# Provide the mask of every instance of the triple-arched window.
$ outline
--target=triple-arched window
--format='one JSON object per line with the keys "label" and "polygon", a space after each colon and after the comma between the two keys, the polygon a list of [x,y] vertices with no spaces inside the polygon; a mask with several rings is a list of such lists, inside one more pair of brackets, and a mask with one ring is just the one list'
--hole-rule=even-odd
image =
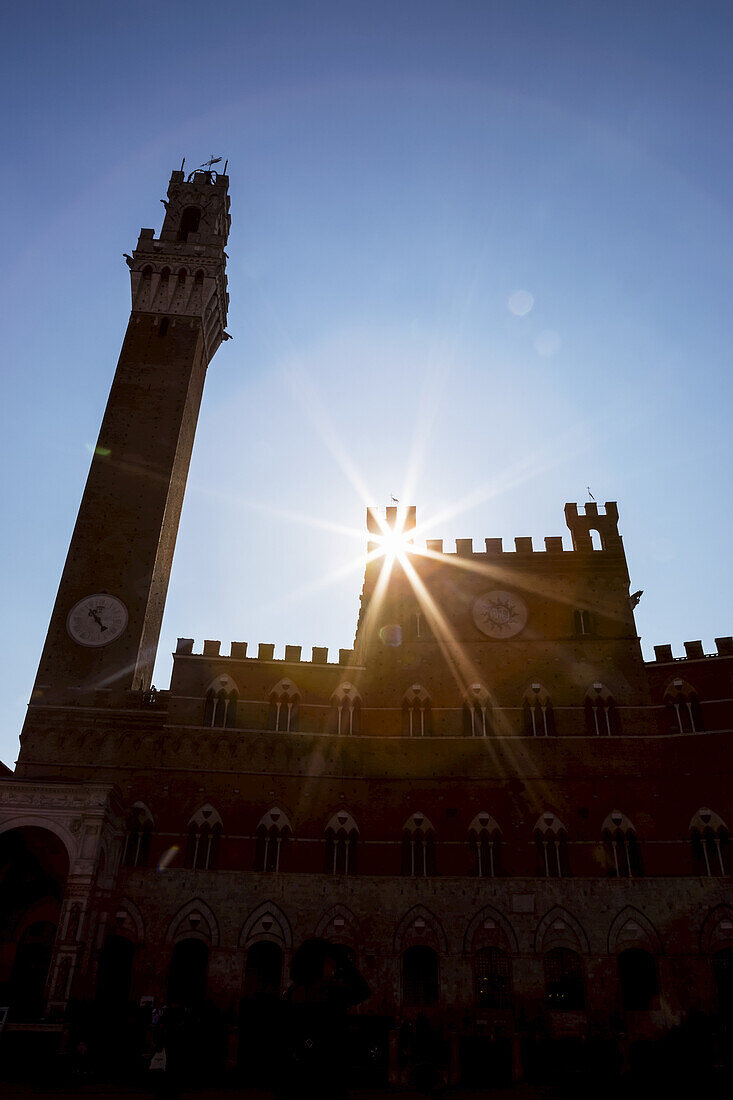
{"label": "triple-arched window", "polygon": [[612,695],[602,683],[594,683],[587,693],[585,699],[586,732],[591,736],[612,736],[619,732],[618,712]]}
{"label": "triple-arched window", "polygon": [[333,815],[326,828],[326,841],[324,863],[324,871],[328,874],[338,874],[355,875],[357,871],[358,828],[351,814],[342,809]]}
{"label": "triple-arched window", "polygon": [[357,690],[350,683],[346,682],[338,686],[331,699],[333,709],[332,716],[333,731],[338,735],[355,735],[361,733],[361,698]]}
{"label": "triple-arched window", "polygon": [[414,684],[408,689],[403,698],[402,715],[402,731],[405,736],[416,737],[429,736],[432,732],[432,714],[430,698],[426,690],[420,684]]}
{"label": "triple-arched window", "polygon": [[431,823],[421,812],[415,812],[406,822],[403,833],[402,856],[402,873],[409,876],[420,877],[430,876],[436,874],[435,833]]}
{"label": "triple-arched window", "polygon": [[221,819],[218,813],[210,804],[205,804],[194,814],[189,823],[184,861],[185,868],[201,870],[215,870],[218,866],[220,841],[223,829]]}
{"label": "triple-arched window", "polygon": [[483,685],[476,683],[469,686],[466,693],[463,709],[463,728],[464,736],[485,737],[494,734],[493,710],[489,692]]}
{"label": "triple-arched window", "polygon": [[549,694],[540,683],[533,683],[524,695],[523,708],[524,730],[525,736],[542,737],[547,737],[555,734],[554,712]]}
{"label": "triple-arched window", "polygon": [[300,698],[300,694],[295,684],[290,679],[282,679],[272,690],[269,697],[269,708],[268,729],[275,731],[291,732],[297,730]]}
{"label": "triple-arched window", "polygon": [[536,874],[541,877],[566,877],[570,872],[567,848],[567,834],[564,826],[554,813],[548,811],[541,815],[536,824],[534,830],[536,854]]}
{"label": "triple-arched window", "polygon": [[278,807],[273,807],[262,817],[257,827],[255,854],[255,870],[261,872],[276,872],[280,870],[284,848],[292,834],[292,828],[287,815]]}
{"label": "triple-arched window", "polygon": [[238,696],[238,692],[234,683],[229,676],[222,676],[211,684],[205,696],[203,725],[209,727],[232,727],[236,726]]}
{"label": "triple-arched window", "polygon": [[501,830],[492,816],[485,812],[480,812],[473,820],[469,828],[469,840],[473,857],[473,873],[478,877],[494,878],[502,874],[502,857]]}
{"label": "triple-arched window", "polygon": [[141,802],[135,802],[131,808],[127,818],[127,826],[122,861],[123,866],[130,867],[143,867],[147,866],[153,826],[153,818],[147,806]]}
{"label": "triple-arched window", "polygon": [[726,851],[729,841],[729,832],[725,823],[718,815],[708,808],[702,807],[693,817],[690,823],[690,837],[691,841],[694,873],[710,877],[724,876],[728,873],[726,869]]}
{"label": "triple-arched window", "polygon": [[677,679],[665,690],[664,702],[672,716],[672,726],[675,732],[684,733],[698,733],[704,730],[702,711],[697,693],[690,685],[681,679]]}
{"label": "triple-arched window", "polygon": [[618,810],[614,810],[604,821],[602,831],[606,860],[607,873],[609,877],[639,877],[642,873],[638,842],[635,829],[630,820]]}

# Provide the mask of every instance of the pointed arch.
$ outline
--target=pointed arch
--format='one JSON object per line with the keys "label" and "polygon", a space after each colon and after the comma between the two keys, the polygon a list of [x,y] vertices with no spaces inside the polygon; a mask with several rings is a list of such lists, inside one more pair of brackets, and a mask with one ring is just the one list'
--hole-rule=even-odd
{"label": "pointed arch", "polygon": [[339,903],[331,907],[322,914],[317,923],[314,935],[334,941],[344,942],[356,949],[361,941],[359,923],[354,913],[346,906]]}
{"label": "pointed arch", "polygon": [[701,954],[712,954],[716,951],[733,948],[733,906],[721,903],[708,912],[700,928],[699,946]]}
{"label": "pointed arch", "polygon": [[299,690],[293,681],[288,678],[282,678],[271,690],[268,697],[269,705],[268,728],[273,731],[291,732],[297,730],[298,726],[299,706],[301,698]]}
{"label": "pointed arch", "polygon": [[560,906],[555,906],[544,915],[536,927],[534,941],[534,949],[538,955],[557,948],[564,948],[587,955],[591,953],[588,938],[580,922],[567,910]]}
{"label": "pointed arch", "polygon": [[284,850],[293,834],[292,826],[288,815],[277,806],[273,806],[261,817],[256,830],[255,861],[255,870],[262,872],[277,872],[281,869]]}
{"label": "pointed arch", "polygon": [[486,737],[494,734],[493,706],[490,694],[487,688],[482,683],[473,683],[467,687],[464,698],[463,709],[463,735],[469,737]]}
{"label": "pointed arch", "polygon": [[469,842],[473,857],[473,873],[480,878],[489,878],[500,877],[503,873],[502,848],[502,835],[501,830],[494,818],[488,812],[480,811],[474,818],[469,827]]}
{"label": "pointed arch", "polygon": [[503,940],[510,954],[518,954],[518,941],[513,928],[507,918],[498,910],[488,904],[473,916],[466,929],[463,941],[463,955],[472,955],[478,948],[489,945],[501,946],[500,942],[495,944],[495,940]]}
{"label": "pointed arch", "polygon": [[704,725],[702,711],[697,691],[687,681],[677,678],[668,683],[663,696],[663,701],[671,717],[671,725],[674,732],[683,734],[704,732]]}
{"label": "pointed arch", "polygon": [[402,856],[402,874],[417,877],[424,877],[434,875],[436,871],[435,830],[427,817],[418,810],[409,817],[403,829]]}
{"label": "pointed arch", "polygon": [[600,682],[596,682],[588,688],[585,698],[585,711],[586,733],[590,736],[610,736],[617,735],[620,731],[618,713],[614,697],[610,691]]}
{"label": "pointed arch", "polygon": [[726,824],[718,814],[706,807],[701,807],[692,818],[689,828],[693,867],[693,873],[707,877],[724,877],[728,872],[726,861],[730,835]]}
{"label": "pointed arch", "polygon": [[601,832],[606,860],[606,869],[608,877],[639,877],[643,874],[636,830],[629,818],[619,810],[613,810],[604,820]]}
{"label": "pointed arch", "polygon": [[361,723],[362,699],[360,694],[350,682],[342,682],[331,695],[331,705],[332,709],[331,720],[332,731],[337,735],[358,735],[361,731]]}
{"label": "pointed arch", "polygon": [[441,923],[432,911],[423,905],[417,904],[405,913],[396,927],[394,937],[394,949],[396,954],[400,954],[409,946],[413,944],[426,944],[426,937],[433,936],[439,955],[448,953],[448,943],[446,934]]}
{"label": "pointed arch", "polygon": [[326,846],[325,844],[324,873],[356,875],[359,832],[358,827],[353,817],[345,807],[339,809],[331,818],[326,827],[325,834]]}
{"label": "pointed arch", "polygon": [[534,826],[534,834],[536,854],[536,876],[541,877],[551,877],[556,878],[567,877],[570,873],[566,829],[557,816],[551,811],[546,811],[540,817]]}
{"label": "pointed arch", "polygon": [[147,867],[150,845],[154,823],[152,814],[147,806],[141,801],[136,801],[129,809],[126,815],[126,829],[122,857],[122,865],[126,867]]}
{"label": "pointed arch", "polygon": [[257,906],[248,916],[242,926],[238,939],[238,947],[248,947],[251,943],[261,940],[268,940],[280,944],[290,950],[293,945],[292,931],[291,926],[284,912],[276,902],[269,900]]}
{"label": "pointed arch", "polygon": [[215,870],[218,866],[220,842],[223,830],[222,822],[218,812],[209,802],[199,808],[191,817],[188,824],[186,849],[184,855],[184,867],[196,870]]}
{"label": "pointed arch", "polygon": [[550,695],[540,682],[534,682],[526,690],[523,697],[523,720],[525,736],[542,737],[552,736],[556,733],[554,713]]}
{"label": "pointed arch", "polygon": [[236,726],[239,691],[236,683],[227,673],[214,679],[209,685],[205,693],[203,725],[210,728],[224,728]]}
{"label": "pointed arch", "polygon": [[143,918],[140,909],[129,897],[121,896],[108,907],[111,915],[111,922],[107,929],[113,934],[126,937],[137,945],[144,943],[145,939],[145,931]]}
{"label": "pointed arch", "polygon": [[415,683],[408,688],[403,697],[402,706],[402,736],[416,737],[432,735],[432,711],[430,695],[422,685]]}
{"label": "pointed arch", "polygon": [[639,910],[633,906],[625,906],[616,916],[611,923],[608,934],[608,955],[616,955],[629,948],[640,948],[648,951],[655,955],[664,955],[663,947],[659,936],[652,922]]}
{"label": "pointed arch", "polygon": [[215,947],[219,946],[219,927],[214,913],[204,900],[198,897],[186,903],[181,907],[169,923],[165,938],[166,944],[175,943],[183,939],[200,939]]}

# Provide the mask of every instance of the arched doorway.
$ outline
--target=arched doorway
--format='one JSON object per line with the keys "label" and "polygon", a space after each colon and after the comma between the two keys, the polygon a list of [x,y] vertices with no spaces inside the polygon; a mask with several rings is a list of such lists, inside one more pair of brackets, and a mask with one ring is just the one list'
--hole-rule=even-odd
{"label": "arched doorway", "polygon": [[43,1016],[46,985],[55,941],[63,893],[69,869],[68,854],[62,841],[51,831],[40,827],[25,827],[9,830],[0,835],[0,1002],[10,1005],[10,1020],[31,1021]]}
{"label": "arched doorway", "polygon": [[245,968],[243,995],[245,999],[278,997],[280,989],[282,969],[282,949],[278,944],[267,941],[260,941],[251,945],[247,952]]}
{"label": "arched doorway", "polygon": [[127,1005],[130,998],[133,962],[135,950],[135,945],[125,937],[115,934],[107,936],[99,958],[96,999],[99,1004],[109,1010],[123,1010]]}
{"label": "arched doorway", "polygon": [[733,947],[726,947],[715,952],[712,957],[713,972],[715,981],[719,1011],[727,1016],[733,1015]]}
{"label": "arched doorway", "polygon": [[631,948],[622,952],[618,957],[618,970],[624,1011],[647,1011],[653,1007],[653,1003],[659,991],[656,963],[652,954],[644,949]]}
{"label": "arched doorway", "polygon": [[199,939],[189,938],[179,941],[174,947],[169,974],[167,995],[169,1004],[177,1004],[185,1008],[197,1009],[203,1006],[206,996],[208,957],[208,946]]}
{"label": "arched doorway", "polygon": [[279,1059],[282,1055],[282,1043],[279,995],[282,977],[283,955],[281,946],[271,941],[257,941],[249,946],[246,956],[242,996],[240,1007],[240,1026],[238,1056],[240,1069],[247,1084],[270,1088],[275,1078]]}
{"label": "arched doorway", "polygon": [[402,963],[402,983],[403,1005],[407,1007],[425,1008],[437,1005],[439,997],[439,982],[438,957],[435,951],[428,946],[418,945],[409,948],[404,952]]}

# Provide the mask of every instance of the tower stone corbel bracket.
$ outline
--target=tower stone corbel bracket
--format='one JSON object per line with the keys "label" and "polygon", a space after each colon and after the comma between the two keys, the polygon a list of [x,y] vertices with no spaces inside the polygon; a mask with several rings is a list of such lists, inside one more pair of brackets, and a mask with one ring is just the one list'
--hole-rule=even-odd
{"label": "tower stone corbel bracket", "polygon": [[159,239],[151,229],[142,229],[129,266],[130,270],[133,314],[151,314],[160,319],[181,317],[192,320],[201,326],[206,359],[209,363],[225,335],[228,306],[225,247],[230,227],[228,177],[202,171],[196,172],[186,181],[182,171],[174,171],[171,177],[164,206],[165,218]]}

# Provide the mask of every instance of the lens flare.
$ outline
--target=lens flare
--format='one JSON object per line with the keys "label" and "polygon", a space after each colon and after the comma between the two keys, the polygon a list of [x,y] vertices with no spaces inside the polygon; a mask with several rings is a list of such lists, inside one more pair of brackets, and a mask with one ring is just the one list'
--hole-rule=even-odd
{"label": "lens flare", "polygon": [[159,861],[157,867],[157,871],[164,871],[171,863],[173,861],[180,850],[179,845],[173,845],[164,852]]}

